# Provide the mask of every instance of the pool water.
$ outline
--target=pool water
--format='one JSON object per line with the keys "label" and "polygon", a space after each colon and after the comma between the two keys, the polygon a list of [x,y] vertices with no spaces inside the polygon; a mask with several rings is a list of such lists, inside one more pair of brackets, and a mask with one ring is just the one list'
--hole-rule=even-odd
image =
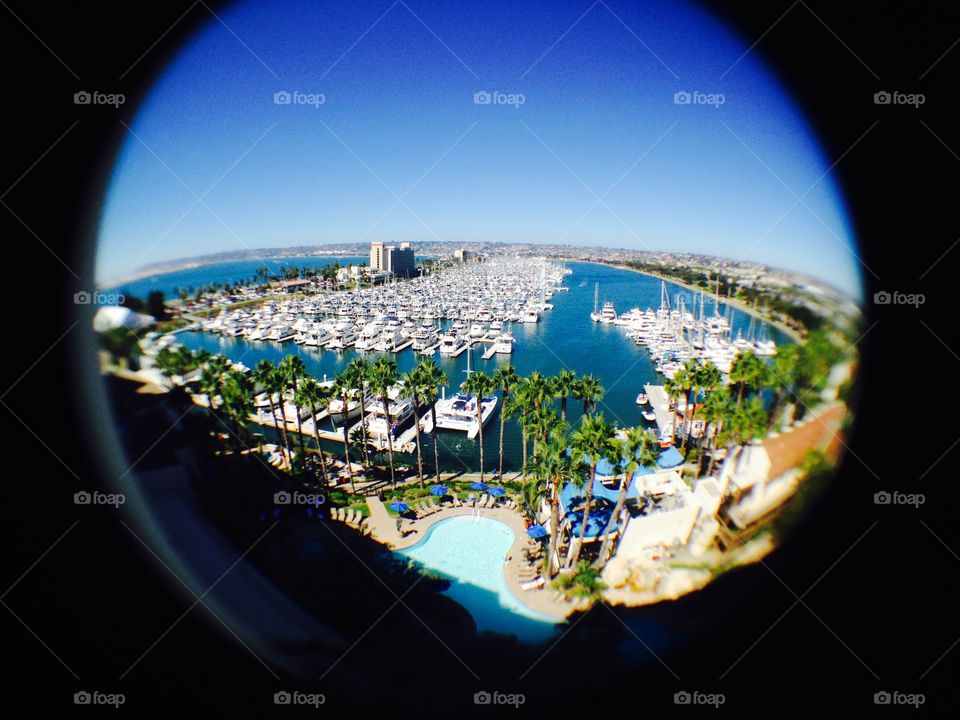
{"label": "pool water", "polygon": [[451,580],[451,586],[445,593],[468,610],[476,623],[478,632],[488,631],[515,636],[522,641],[532,643],[542,642],[550,638],[557,628],[558,619],[535,611],[519,601],[507,585],[504,573],[505,558],[515,540],[514,532],[506,524],[490,518],[476,517],[455,517],[440,521],[433,525],[419,543],[398,553]]}

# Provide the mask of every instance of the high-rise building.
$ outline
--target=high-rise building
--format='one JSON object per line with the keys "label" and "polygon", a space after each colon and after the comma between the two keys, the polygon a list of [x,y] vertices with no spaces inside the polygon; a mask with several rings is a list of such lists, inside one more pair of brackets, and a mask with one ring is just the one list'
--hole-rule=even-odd
{"label": "high-rise building", "polygon": [[409,242],[400,243],[399,248],[393,245],[386,245],[382,242],[372,242],[370,252],[370,267],[372,271],[380,271],[400,277],[409,277],[415,274],[416,270],[415,254]]}

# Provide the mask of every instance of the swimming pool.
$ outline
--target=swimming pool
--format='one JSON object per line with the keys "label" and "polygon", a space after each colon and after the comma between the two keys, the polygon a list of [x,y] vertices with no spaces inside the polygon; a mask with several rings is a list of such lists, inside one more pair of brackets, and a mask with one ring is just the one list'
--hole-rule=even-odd
{"label": "swimming pool", "polygon": [[531,609],[517,599],[508,586],[504,574],[504,560],[515,539],[513,529],[498,520],[480,517],[454,517],[436,522],[418,544],[397,553],[451,579],[451,586],[445,593],[467,609],[476,622],[478,632],[489,631],[512,635],[525,642],[541,642],[547,640],[557,628],[558,619]]}

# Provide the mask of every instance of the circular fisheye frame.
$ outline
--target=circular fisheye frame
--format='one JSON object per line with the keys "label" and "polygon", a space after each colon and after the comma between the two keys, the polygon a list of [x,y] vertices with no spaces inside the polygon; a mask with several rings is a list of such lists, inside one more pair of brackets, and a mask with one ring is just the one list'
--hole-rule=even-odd
{"label": "circular fisheye frame", "polygon": [[[612,666],[661,660],[724,614],[721,601],[689,623],[691,597],[710,592],[716,576],[757,562],[773,551],[831,478],[850,419],[862,290],[849,217],[824,155],[798,107],[752,49],[701,10],[679,3],[610,1],[584,12],[576,3],[539,2],[518,7],[351,2],[282,6],[257,1],[230,6],[185,45],[140,105],[116,162],[100,223],[95,286],[76,292],[77,306],[94,305],[101,383],[91,389],[107,459],[118,482],[112,493],[78,492],[76,503],[106,505],[132,516],[137,534],[267,668],[320,681],[309,688],[277,687],[274,703],[312,705],[375,682],[369,671],[390,657],[390,672],[375,674],[379,689],[410,687],[430,667],[440,688],[473,683],[481,668],[554,679],[573,655],[605,658]],[[521,706],[524,688],[476,685],[463,702]],[[683,691],[675,703],[720,705],[724,697]],[[623,626],[644,643],[623,642]],[[575,626],[561,648],[543,653]]]}

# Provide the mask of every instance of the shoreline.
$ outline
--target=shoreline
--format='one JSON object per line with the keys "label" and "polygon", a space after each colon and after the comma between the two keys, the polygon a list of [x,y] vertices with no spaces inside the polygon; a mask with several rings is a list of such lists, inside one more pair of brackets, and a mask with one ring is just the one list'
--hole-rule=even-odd
{"label": "shoreline", "polygon": [[[743,301],[733,298],[721,298],[720,302],[731,306],[763,321],[778,329],[798,344],[802,343],[803,339],[796,331],[782,323],[763,316],[759,311],[746,305]],[[618,264],[600,262],[596,261],[578,261],[586,262],[607,267],[611,267],[640,274],[667,282],[697,293],[703,291],[703,289],[674,279],[669,277]]]}
{"label": "shoreline", "polygon": [[158,278],[178,272],[203,268],[222,264],[238,262],[300,259],[328,259],[333,260],[344,258],[362,257],[362,255],[337,253],[326,255],[275,255],[253,258],[233,258],[202,261],[195,260],[178,263],[171,263],[172,267],[156,270],[145,270],[137,271],[117,279],[95,283],[96,287],[101,290],[105,288],[118,288],[125,284],[153,278]]}

